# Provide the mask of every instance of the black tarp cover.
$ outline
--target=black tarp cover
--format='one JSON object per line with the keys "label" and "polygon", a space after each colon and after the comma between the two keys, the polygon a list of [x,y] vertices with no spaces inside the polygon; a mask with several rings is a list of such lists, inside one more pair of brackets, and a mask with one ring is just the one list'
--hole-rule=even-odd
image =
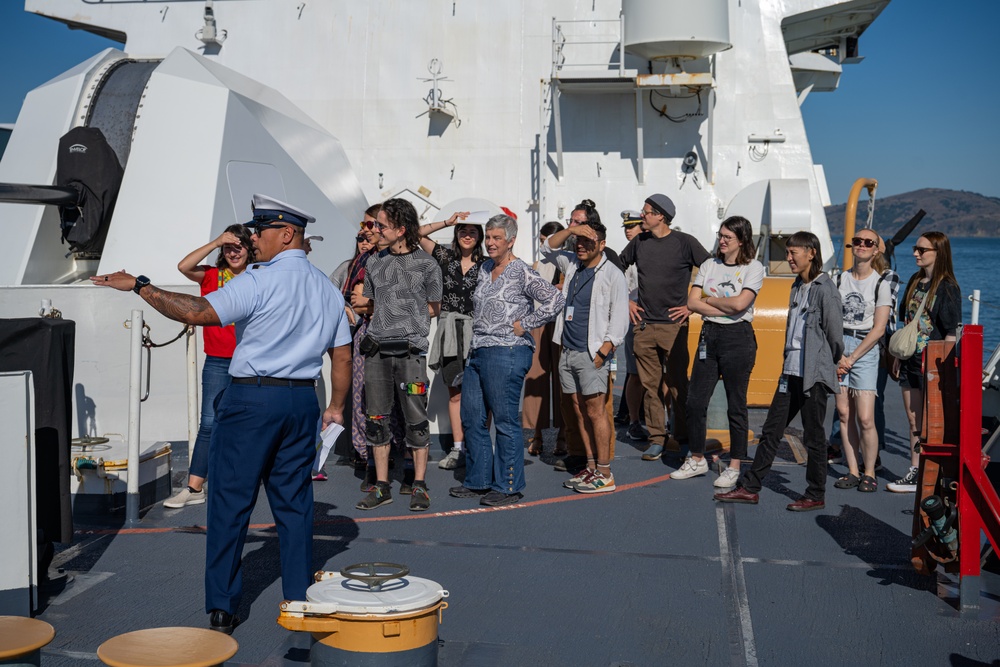
{"label": "black tarp cover", "polygon": [[60,138],[57,161],[56,185],[76,188],[80,193],[78,205],[61,207],[62,236],[73,252],[101,253],[123,177],[123,169],[114,151],[108,144],[102,132],[97,128],[76,127]]}

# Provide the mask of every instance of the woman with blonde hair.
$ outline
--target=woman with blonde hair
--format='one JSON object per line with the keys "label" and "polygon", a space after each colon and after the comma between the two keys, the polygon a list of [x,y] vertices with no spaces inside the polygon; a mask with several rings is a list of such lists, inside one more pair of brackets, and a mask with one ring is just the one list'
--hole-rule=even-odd
{"label": "woman with blonde hair", "polygon": [[[857,489],[862,492],[876,492],[875,470],[878,453],[878,436],[875,424],[875,407],[880,359],[880,347],[893,304],[892,284],[882,278],[888,266],[880,250],[881,238],[873,229],[861,229],[851,240],[853,263],[851,270],[838,275],[836,279],[843,306],[843,324],[844,353],[838,364],[841,390],[835,397],[844,445],[844,460],[848,467],[848,474],[838,479],[833,486],[839,489]],[[860,472],[860,461],[864,466],[864,473]]]}

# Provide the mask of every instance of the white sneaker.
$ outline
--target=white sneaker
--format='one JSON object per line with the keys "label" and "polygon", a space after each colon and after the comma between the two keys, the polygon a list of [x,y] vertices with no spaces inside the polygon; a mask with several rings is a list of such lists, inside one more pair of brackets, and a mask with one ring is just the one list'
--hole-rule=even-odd
{"label": "white sneaker", "polygon": [[442,460],[438,462],[439,469],[453,470],[459,468],[463,468],[466,466],[465,459],[465,454],[463,450],[452,448],[446,456]]}
{"label": "white sneaker", "polygon": [[740,470],[728,467],[727,467],[714,482],[713,486],[717,488],[730,488],[736,485],[740,475]]}
{"label": "white sneaker", "polygon": [[688,457],[677,471],[670,474],[670,479],[686,479],[701,475],[705,475],[709,469],[708,461],[703,457],[699,460],[692,457]]}
{"label": "white sneaker", "polygon": [[186,487],[163,503],[163,507],[173,509],[182,508],[188,505],[202,504],[206,502],[206,494],[204,489],[195,492]]}

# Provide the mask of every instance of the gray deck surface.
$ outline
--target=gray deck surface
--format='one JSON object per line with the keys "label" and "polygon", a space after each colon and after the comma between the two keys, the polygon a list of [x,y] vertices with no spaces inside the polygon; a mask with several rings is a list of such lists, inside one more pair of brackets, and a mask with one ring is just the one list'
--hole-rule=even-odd
{"label": "gray deck surface", "polygon": [[[805,488],[804,472],[784,444],[757,506],[720,505],[712,500],[714,474],[679,482],[665,477],[680,461],[644,462],[639,458],[645,443],[629,443],[621,429],[614,471],[619,491],[594,497],[563,490],[565,474],[551,468],[554,432],[549,432],[542,460],[528,458],[526,499],[512,508],[479,511],[476,501],[449,498],[446,491],[460,477],[431,463],[428,475],[433,507],[425,515],[408,512],[408,497],[395,495],[395,503],[367,513],[357,510],[359,471],[327,463],[330,481],[316,483],[315,567],[334,570],[355,562],[382,561],[406,563],[415,575],[435,580],[451,592],[440,630],[440,665],[646,666],[671,664],[748,666],[897,665],[1000,665],[1000,599],[993,575],[984,575],[981,611],[969,617],[956,612],[957,577],[916,575],[908,562],[913,496],[884,492],[884,484],[906,472],[905,444],[899,428],[889,431],[878,494],[833,489],[832,482],[844,469],[831,465],[826,510],[801,514],[786,512],[785,505]],[[48,601],[40,617],[56,626],[56,638],[43,652],[43,665],[95,665],[99,643],[122,632],[157,626],[205,626],[203,579],[205,505],[165,511],[159,504],[145,513],[139,530],[118,530],[119,524],[78,519],[76,541],[56,558],[75,578],[65,591]],[[275,623],[280,595],[277,541],[265,495],[260,494],[245,555],[244,623],[234,631],[241,648],[230,665],[307,665],[310,637],[285,631]],[[891,426],[903,422],[898,390],[890,386],[887,414]],[[766,411],[751,410],[751,425],[758,432]],[[175,487],[185,478],[184,462],[175,460]]]}

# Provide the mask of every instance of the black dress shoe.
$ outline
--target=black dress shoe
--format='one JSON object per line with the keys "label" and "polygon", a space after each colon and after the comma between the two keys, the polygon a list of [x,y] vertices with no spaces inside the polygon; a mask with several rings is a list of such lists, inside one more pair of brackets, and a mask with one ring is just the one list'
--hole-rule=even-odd
{"label": "black dress shoe", "polygon": [[210,629],[221,632],[230,636],[239,623],[239,619],[232,614],[222,610],[213,610],[210,615]]}

